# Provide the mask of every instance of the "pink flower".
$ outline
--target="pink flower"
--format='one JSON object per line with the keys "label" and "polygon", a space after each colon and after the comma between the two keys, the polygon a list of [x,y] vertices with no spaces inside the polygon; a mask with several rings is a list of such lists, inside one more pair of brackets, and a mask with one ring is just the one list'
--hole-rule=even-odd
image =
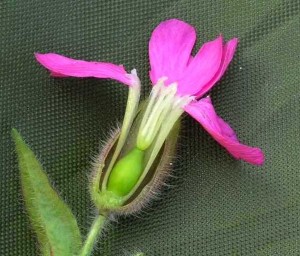
{"label": "pink flower", "polygon": [[[217,115],[209,97],[199,99],[210,90],[219,80],[226,70],[234,55],[238,42],[236,37],[224,44],[222,36],[217,37],[215,40],[205,43],[194,57],[191,55],[196,39],[196,33],[194,28],[190,25],[180,20],[172,19],[163,22],[158,25],[153,32],[149,43],[150,71],[150,77],[153,84],[156,95],[163,94],[157,104],[161,108],[161,112],[148,116],[153,120],[144,123],[145,129],[141,129],[140,137],[144,139],[137,143],[142,148],[147,148],[164,122],[171,121],[166,119],[168,115],[168,111],[173,111],[179,106],[181,110],[186,112],[200,123],[206,131],[236,159],[241,159],[249,163],[259,165],[263,164],[264,160],[264,155],[261,149],[244,145],[240,143],[235,133],[229,125]],[[95,62],[90,62],[72,59],[52,53],[46,54],[36,54],[37,61],[51,71],[52,76],[61,77],[85,77],[108,78],[116,80],[131,87],[137,84],[138,79],[135,73],[128,74],[123,67],[111,63]],[[178,112],[179,115],[174,115],[175,122],[182,113]],[[166,94],[175,94],[168,98]],[[151,128],[152,123],[156,124]],[[145,139],[146,133],[148,137]]]}

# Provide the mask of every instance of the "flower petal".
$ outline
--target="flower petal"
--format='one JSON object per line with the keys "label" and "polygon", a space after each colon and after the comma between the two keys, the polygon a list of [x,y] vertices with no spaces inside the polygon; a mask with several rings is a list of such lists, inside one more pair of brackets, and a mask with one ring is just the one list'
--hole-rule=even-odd
{"label": "flower petal", "polygon": [[197,97],[201,97],[202,96],[212,88],[219,80],[222,77],[231,61],[233,57],[238,43],[238,39],[236,38],[234,38],[232,39],[226,43],[223,49],[223,55],[221,65],[219,69],[213,78],[204,86],[198,92],[195,96]]}
{"label": "flower petal", "polygon": [[235,133],[228,123],[223,120],[217,115],[213,106],[210,98],[207,97],[196,102],[191,103],[185,107],[185,111],[189,114],[200,123],[209,134],[213,136],[214,139],[224,147],[226,148],[229,153],[233,155],[237,159],[242,159],[247,162],[253,164],[258,165],[262,165],[264,162],[264,155],[261,149],[248,146],[240,143]]}
{"label": "flower petal", "polygon": [[202,88],[205,85],[213,78],[219,69],[221,64],[222,57],[223,51],[223,40],[222,36],[220,36],[213,41],[208,42],[204,44],[194,58],[190,62],[185,72],[181,78],[178,82],[178,93],[181,95],[194,95],[198,93]]}
{"label": "flower petal", "polygon": [[42,54],[36,53],[35,56],[38,62],[46,68],[51,71],[51,75],[57,77],[87,77],[104,78],[113,79],[130,86],[132,83],[131,75],[127,73],[122,65],[116,65],[111,63],[99,62],[90,62],[81,60],[77,60],[53,53]]}
{"label": "flower petal", "polygon": [[177,80],[183,73],[186,68],[190,58],[191,52],[195,43],[196,37],[196,33],[194,28],[190,25],[180,20],[176,19],[172,19],[163,22],[158,25],[153,32],[149,44],[149,55],[151,68],[150,75],[153,84],[156,84],[159,78],[164,77],[168,77],[167,84],[169,84]]}

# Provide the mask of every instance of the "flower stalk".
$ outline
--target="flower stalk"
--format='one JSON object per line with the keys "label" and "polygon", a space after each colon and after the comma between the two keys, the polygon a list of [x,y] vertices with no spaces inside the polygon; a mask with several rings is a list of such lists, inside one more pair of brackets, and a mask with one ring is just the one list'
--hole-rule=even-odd
{"label": "flower stalk", "polygon": [[90,229],[87,237],[79,254],[79,256],[87,256],[91,255],[92,252],[95,244],[100,233],[103,228],[107,218],[106,216],[99,214],[95,219]]}

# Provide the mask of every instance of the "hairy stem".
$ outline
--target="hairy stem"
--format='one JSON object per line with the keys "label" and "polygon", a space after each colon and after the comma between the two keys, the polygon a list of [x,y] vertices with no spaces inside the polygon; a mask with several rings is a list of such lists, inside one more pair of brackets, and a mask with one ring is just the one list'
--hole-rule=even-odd
{"label": "hairy stem", "polygon": [[106,216],[104,216],[100,214],[100,215],[97,216],[93,223],[86,240],[80,252],[79,256],[88,256],[92,254],[93,248],[102,229],[106,220]]}

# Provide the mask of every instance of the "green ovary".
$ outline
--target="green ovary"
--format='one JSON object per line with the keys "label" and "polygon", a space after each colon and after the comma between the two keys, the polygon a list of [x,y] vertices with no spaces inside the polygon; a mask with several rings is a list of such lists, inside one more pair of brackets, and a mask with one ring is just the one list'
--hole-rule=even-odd
{"label": "green ovary", "polygon": [[110,174],[107,186],[107,190],[112,192],[119,196],[126,196],[134,187],[137,183],[143,171],[143,163],[145,151],[141,150],[137,148],[134,148],[126,155],[117,162],[113,168]]}

